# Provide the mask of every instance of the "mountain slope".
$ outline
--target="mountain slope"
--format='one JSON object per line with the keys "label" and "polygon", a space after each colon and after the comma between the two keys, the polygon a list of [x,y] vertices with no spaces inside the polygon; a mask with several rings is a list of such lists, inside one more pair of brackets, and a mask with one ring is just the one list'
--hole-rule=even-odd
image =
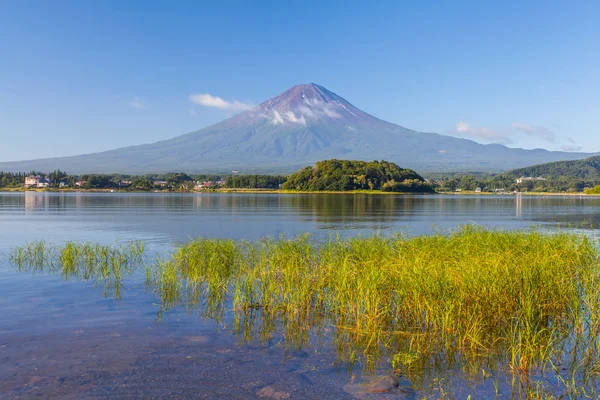
{"label": "mountain slope", "polygon": [[289,172],[320,160],[336,158],[362,160],[385,159],[419,171],[472,170],[495,172],[550,161],[580,159],[590,155],[583,153],[551,152],[539,149],[535,150],[512,149],[499,145],[482,145],[472,141],[431,133],[421,133],[379,119],[360,110],[338,95],[316,84],[296,85],[250,111],[244,112],[211,126],[165,141],[79,156],[6,163],[0,163],[0,170],[10,171],[51,170],[58,168],[72,173],[105,172],[137,173],[175,171],[198,172],[225,172],[235,169],[245,172]]}
{"label": "mountain slope", "polygon": [[535,177],[539,176],[551,179],[552,178],[564,177],[589,180],[596,180],[600,179],[600,156],[595,156],[580,160],[562,161],[543,164],[512,170],[505,173],[503,175],[514,177],[530,176]]}

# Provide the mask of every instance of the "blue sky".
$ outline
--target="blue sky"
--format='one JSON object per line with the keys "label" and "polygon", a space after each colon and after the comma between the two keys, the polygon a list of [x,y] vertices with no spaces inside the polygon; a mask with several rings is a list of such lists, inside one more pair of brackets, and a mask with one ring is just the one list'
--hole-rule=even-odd
{"label": "blue sky", "polygon": [[298,83],[316,82],[334,91],[368,113],[412,129],[472,138],[482,143],[497,142],[513,147],[600,151],[600,1],[326,1],[220,2],[196,1],[51,1],[5,0],[0,4],[0,161],[80,154],[167,139],[215,123],[230,115],[231,111],[191,103],[190,94],[207,93],[231,101],[257,104]]}

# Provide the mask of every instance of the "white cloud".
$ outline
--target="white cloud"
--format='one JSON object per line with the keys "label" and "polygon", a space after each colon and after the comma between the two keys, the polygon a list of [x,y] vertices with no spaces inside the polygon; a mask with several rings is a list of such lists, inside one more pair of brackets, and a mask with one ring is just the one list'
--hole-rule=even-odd
{"label": "white cloud", "polygon": [[582,147],[580,146],[568,144],[565,144],[561,146],[561,150],[562,150],[566,152],[577,152],[582,150]]}
{"label": "white cloud", "polygon": [[484,127],[476,127],[469,124],[463,121],[459,121],[455,126],[454,133],[464,137],[471,138],[479,138],[488,141],[496,143],[504,144],[508,144],[512,143],[511,139],[504,133],[499,132],[493,129],[488,128]]}
{"label": "white cloud", "polygon": [[317,116],[315,114],[309,107],[305,106],[299,106],[298,109],[299,112],[303,115],[309,118],[313,118]]}
{"label": "white cloud", "polygon": [[211,107],[229,111],[248,111],[256,109],[256,105],[249,103],[244,103],[237,100],[229,101],[225,100],[220,97],[211,95],[206,93],[202,93],[200,94],[193,94],[189,96],[189,100],[193,103],[207,107]]}
{"label": "white cloud", "polygon": [[128,105],[134,108],[139,109],[145,109],[146,107],[146,105],[142,103],[138,97],[135,97],[133,101],[128,102]]}
{"label": "white cloud", "polygon": [[299,119],[298,116],[297,118],[293,111],[290,110],[290,111],[285,112],[284,115],[289,122],[296,123],[304,125],[306,125],[306,121],[304,117],[305,116],[300,115]]}
{"label": "white cloud", "polygon": [[538,126],[527,123],[514,123],[508,128],[498,130],[484,127],[475,127],[463,121],[459,121],[450,133],[460,137],[482,139],[490,143],[509,144],[515,144],[524,138],[532,139],[536,141],[542,141],[553,144],[560,140],[566,140],[566,143],[559,147],[564,151],[580,151],[582,148],[575,143],[571,138],[558,136],[556,133],[542,126]]}
{"label": "white cloud", "polygon": [[311,99],[305,98],[304,100],[305,104],[300,105],[296,108],[299,113],[307,118],[316,118],[325,116],[331,118],[338,119],[343,116],[335,110],[340,108],[340,105],[337,103],[327,102],[317,99]]}
{"label": "white cloud", "polygon": [[581,151],[582,149],[582,147],[577,145],[576,144],[574,140],[570,138],[567,138],[567,143],[562,145],[561,148],[561,150],[569,152],[574,152]]}
{"label": "white cloud", "polygon": [[263,117],[269,119],[270,123],[274,125],[285,124],[289,122],[304,125],[306,125],[306,121],[303,115],[297,116],[292,110],[286,111],[281,113],[276,110],[272,110],[265,113],[259,113]]}
{"label": "white cloud", "polygon": [[323,115],[337,119],[342,117],[335,109],[338,103],[331,103],[325,102],[316,98],[311,99],[305,99],[310,111],[318,116]]}
{"label": "white cloud", "polygon": [[326,115],[331,118],[341,118],[341,115],[332,109],[328,107],[325,107],[322,109],[325,114]]}
{"label": "white cloud", "polygon": [[556,142],[556,134],[550,130],[542,126],[534,126],[530,124],[526,123],[513,123],[512,126],[513,130],[524,133],[529,136],[539,138],[547,142],[552,143]]}
{"label": "white cloud", "polygon": [[275,110],[273,111],[273,115],[271,119],[271,122],[273,125],[284,124],[285,122],[280,114]]}

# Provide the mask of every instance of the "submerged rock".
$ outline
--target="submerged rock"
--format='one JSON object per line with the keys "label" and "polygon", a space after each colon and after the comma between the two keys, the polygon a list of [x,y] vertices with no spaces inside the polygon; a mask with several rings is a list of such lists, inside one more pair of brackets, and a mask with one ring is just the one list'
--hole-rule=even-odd
{"label": "submerged rock", "polygon": [[366,385],[366,390],[371,393],[385,393],[390,392],[397,387],[398,387],[399,383],[398,379],[391,376],[384,376],[382,377],[375,377],[370,383]]}
{"label": "submerged rock", "polygon": [[199,343],[203,343],[201,344],[207,343],[210,341],[210,337],[208,336],[202,335],[198,335],[196,336],[190,336],[186,337],[187,340],[192,342]]}
{"label": "submerged rock", "polygon": [[265,386],[256,393],[257,397],[269,399],[274,400],[285,400],[290,398],[290,393],[286,392],[281,392],[277,391],[271,386]]}
{"label": "submerged rock", "polygon": [[344,386],[344,391],[349,394],[358,399],[382,399],[405,398],[407,393],[400,389],[399,390],[400,381],[395,377],[388,375],[382,376],[364,377],[362,381],[358,383],[349,383]]}

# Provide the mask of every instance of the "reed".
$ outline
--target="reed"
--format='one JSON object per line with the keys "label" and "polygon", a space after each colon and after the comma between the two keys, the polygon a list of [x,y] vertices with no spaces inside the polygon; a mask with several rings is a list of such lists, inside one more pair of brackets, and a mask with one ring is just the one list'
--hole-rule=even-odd
{"label": "reed", "polygon": [[[146,284],[160,299],[159,319],[171,308],[181,306],[200,311],[202,316],[221,320],[227,310],[234,310],[233,325],[240,340],[260,339],[269,340],[275,335],[281,335],[287,348],[301,348],[317,338],[329,341],[337,350],[339,361],[350,368],[359,363],[367,372],[386,367],[411,379],[419,387],[431,385],[433,376],[446,386],[453,380],[443,378],[446,371],[459,371],[471,379],[494,379],[495,387],[507,376],[514,394],[529,398],[542,398],[558,394],[595,395],[600,371],[600,255],[596,243],[586,236],[561,233],[547,234],[537,231],[495,231],[468,226],[456,231],[419,237],[406,236],[341,238],[333,236],[321,242],[308,235],[287,239],[283,237],[250,242],[221,239],[198,239],[177,248],[169,257],[159,258],[145,269]],[[115,248],[71,241],[60,248],[37,242],[14,250],[10,258],[20,270],[43,271],[47,269],[62,273],[65,278],[93,279],[109,283],[116,293],[124,274],[132,272],[143,259],[144,247],[140,244]]]}
{"label": "reed", "polygon": [[198,239],[179,248],[154,281],[166,310],[176,304],[200,307],[205,315],[220,315],[228,303],[236,312],[234,323],[242,340],[257,337],[268,339],[276,333],[282,334],[287,347],[302,347],[315,335],[326,333],[337,347],[340,361],[353,366],[358,360],[368,371],[386,365],[418,382],[432,371],[458,369],[475,378],[485,371],[508,373],[515,391],[526,394],[539,392],[540,377],[547,372],[567,376],[590,391],[599,375],[600,325],[600,269],[596,244],[586,237],[566,234],[546,234],[536,231],[492,231],[471,227],[466,227],[453,233],[411,238],[406,236],[341,239],[335,236],[322,243],[308,236],[264,240],[252,243],[210,239]]}
{"label": "reed", "polygon": [[141,265],[144,255],[144,244],[140,242],[131,242],[127,246],[121,245],[116,246],[70,241],[62,245],[52,245],[44,241],[36,241],[14,249],[10,253],[9,260],[18,271],[38,273],[57,273],[62,275],[65,280],[79,280],[92,281],[96,284],[102,283],[106,295],[114,295],[117,300],[121,298],[122,278],[134,272],[137,266]]}

